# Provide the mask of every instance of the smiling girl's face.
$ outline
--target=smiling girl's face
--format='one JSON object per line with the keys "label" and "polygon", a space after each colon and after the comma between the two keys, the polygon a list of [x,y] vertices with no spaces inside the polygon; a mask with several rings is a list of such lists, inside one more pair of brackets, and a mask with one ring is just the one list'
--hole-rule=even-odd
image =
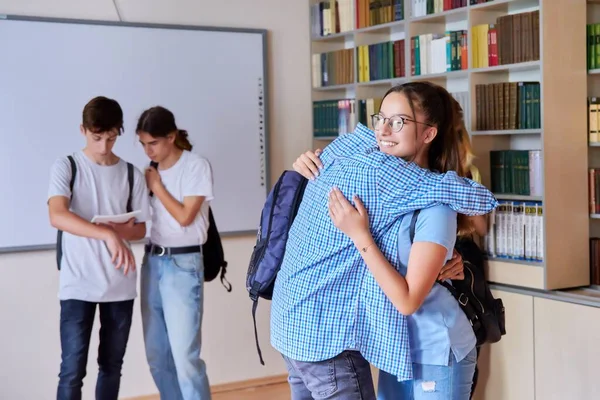
{"label": "smiling girl's face", "polygon": [[414,104],[415,111],[413,112],[407,96],[401,92],[391,92],[383,99],[378,116],[379,122],[374,121],[373,125],[377,138],[380,150],[385,153],[408,160],[415,160],[419,158],[422,152],[426,151],[426,145],[432,141],[437,132],[436,128],[427,124],[425,116],[416,102]]}

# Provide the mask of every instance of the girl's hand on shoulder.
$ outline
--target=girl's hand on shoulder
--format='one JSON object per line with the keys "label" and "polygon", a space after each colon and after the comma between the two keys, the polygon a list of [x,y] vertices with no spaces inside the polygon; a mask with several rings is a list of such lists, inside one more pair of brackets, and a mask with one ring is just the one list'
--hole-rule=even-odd
{"label": "girl's hand on shoulder", "polygon": [[145,171],[145,176],[148,189],[153,192],[156,192],[162,183],[160,176],[156,168],[152,167],[148,167]]}
{"label": "girl's hand on shoulder", "polygon": [[368,214],[361,200],[355,195],[353,198],[356,208],[350,203],[338,188],[334,188],[329,195],[329,214],[334,225],[354,241],[361,239],[368,235],[370,236]]}
{"label": "girl's hand on shoulder", "polygon": [[308,151],[303,154],[299,156],[293,164],[294,170],[306,178],[312,180],[316,178],[319,174],[319,170],[324,167],[323,166],[319,158],[322,151],[318,149],[314,152]]}

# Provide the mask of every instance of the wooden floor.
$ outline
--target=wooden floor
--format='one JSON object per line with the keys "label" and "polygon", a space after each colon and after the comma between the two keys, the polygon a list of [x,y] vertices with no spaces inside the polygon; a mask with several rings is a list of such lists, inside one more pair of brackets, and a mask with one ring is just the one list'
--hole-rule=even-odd
{"label": "wooden floor", "polygon": [[215,393],[212,397],[212,400],[290,400],[291,398],[289,386],[287,382],[282,383],[278,383],[252,388],[235,390],[231,391]]}
{"label": "wooden floor", "polygon": [[[229,384],[219,385],[212,387],[212,400],[291,400],[289,385],[286,380],[286,376],[277,376],[241,382],[237,382]],[[144,396],[125,399],[123,400],[160,400],[160,396],[158,394],[154,395]]]}

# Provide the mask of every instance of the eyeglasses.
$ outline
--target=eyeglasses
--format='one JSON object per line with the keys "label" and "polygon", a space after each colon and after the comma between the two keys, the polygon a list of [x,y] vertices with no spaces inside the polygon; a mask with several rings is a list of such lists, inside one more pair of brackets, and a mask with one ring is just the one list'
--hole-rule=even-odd
{"label": "eyeglasses", "polygon": [[383,128],[386,122],[391,129],[395,133],[400,132],[403,128],[405,121],[409,121],[429,126],[434,126],[427,123],[421,122],[405,117],[399,116],[395,116],[388,118],[384,117],[379,114],[372,114],[371,119],[372,125],[375,130],[379,130]]}

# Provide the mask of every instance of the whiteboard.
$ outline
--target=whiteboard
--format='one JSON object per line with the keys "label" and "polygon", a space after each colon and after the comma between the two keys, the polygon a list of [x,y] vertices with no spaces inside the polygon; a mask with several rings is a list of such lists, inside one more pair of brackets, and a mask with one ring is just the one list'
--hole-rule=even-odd
{"label": "whiteboard", "polygon": [[56,159],[82,149],[86,143],[79,131],[83,107],[93,97],[101,95],[116,99],[123,109],[125,133],[117,140],[114,153],[143,170],[149,163],[135,133],[136,121],[145,108],[160,104],[174,112],[178,128],[188,130],[195,152],[207,158],[213,169],[215,199],[211,204],[219,231],[223,234],[256,231],[269,186],[266,172],[268,168],[267,122],[266,30],[138,24],[24,17],[0,17],[0,189],[0,252],[45,248],[55,245],[56,231],[48,222],[47,199],[50,167]]}

